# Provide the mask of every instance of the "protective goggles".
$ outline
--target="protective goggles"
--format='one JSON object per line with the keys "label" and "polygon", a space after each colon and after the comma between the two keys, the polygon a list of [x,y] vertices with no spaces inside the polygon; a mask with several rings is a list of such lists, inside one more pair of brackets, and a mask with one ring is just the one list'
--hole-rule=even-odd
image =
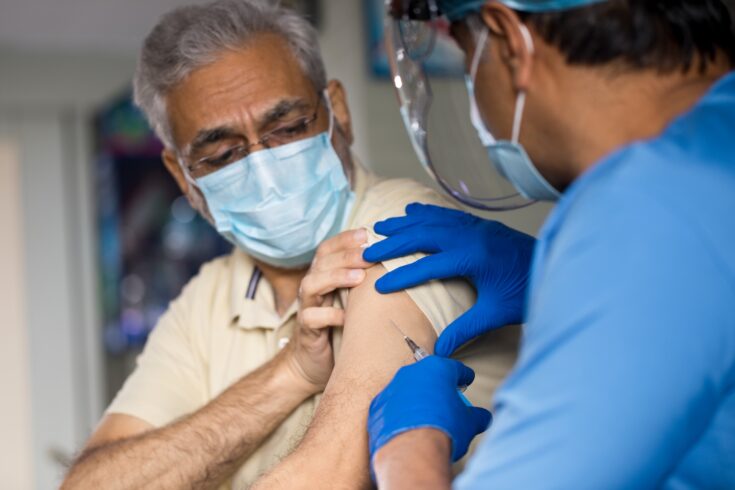
{"label": "protective goggles", "polygon": [[450,23],[443,15],[436,0],[386,0],[385,38],[392,81],[396,91],[403,120],[413,147],[421,164],[443,189],[461,203],[481,210],[498,211],[523,207],[535,202],[523,197],[488,158],[488,154],[471,122],[470,115],[471,108],[467,86],[464,80],[445,76],[434,67],[449,64],[464,72],[468,64],[463,53],[449,34]]}

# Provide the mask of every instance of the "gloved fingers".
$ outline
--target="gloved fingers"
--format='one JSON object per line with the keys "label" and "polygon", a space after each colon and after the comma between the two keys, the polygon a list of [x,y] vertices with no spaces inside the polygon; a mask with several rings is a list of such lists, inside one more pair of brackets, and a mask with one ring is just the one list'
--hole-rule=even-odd
{"label": "gloved fingers", "polygon": [[471,407],[472,418],[474,423],[474,431],[476,435],[481,433],[488,429],[491,423],[493,418],[491,412],[481,407]]}
{"label": "gloved fingers", "polygon": [[399,291],[425,283],[434,280],[438,280],[462,276],[462,272],[459,268],[454,254],[448,253],[439,253],[421,258],[410,264],[398,268],[387,273],[377,280],[375,286],[377,291],[383,294]]}
{"label": "gloved fingers", "polygon": [[416,203],[407,204],[405,211],[407,215],[436,223],[440,223],[447,224],[456,223],[469,213],[455,209],[430,204]]}
{"label": "gloved fingers", "polygon": [[435,253],[439,251],[436,238],[433,234],[434,230],[421,228],[413,232],[402,232],[389,237],[374,244],[365,250],[363,254],[363,259],[368,262],[375,263],[421,252],[428,253]]}
{"label": "gloved fingers", "polygon": [[464,364],[459,361],[451,359],[453,366],[454,364],[455,374],[456,386],[469,386],[474,381],[475,377],[475,372],[470,368]]}
{"label": "gloved fingers", "polygon": [[434,355],[426,358],[409,366],[423,370],[423,374],[431,378],[437,378],[445,380],[452,384],[451,388],[470,385],[474,380],[475,374],[472,369],[456,359],[441,357]]}
{"label": "gloved fingers", "polygon": [[455,209],[425,204],[416,203],[409,205],[406,209],[407,217],[412,218],[414,223],[426,226],[431,226],[443,228],[448,228],[453,231],[457,231],[461,228],[462,229],[476,221],[476,217],[466,212]]}
{"label": "gloved fingers", "polygon": [[468,215],[467,213],[454,209],[427,204],[417,203],[411,203],[405,207],[406,216],[389,218],[379,222],[374,225],[375,232],[381,235],[390,236],[398,232],[419,226],[446,226],[454,228],[462,223],[462,219]]}
{"label": "gloved fingers", "polygon": [[473,439],[488,428],[492,420],[492,416],[488,410],[480,407],[469,407],[469,417],[464,418],[461,423],[463,427],[462,432],[464,433],[459,437],[452,437],[452,461],[456,462],[466,454]]}
{"label": "gloved fingers", "polygon": [[385,236],[391,236],[395,234],[425,223],[421,218],[419,218],[412,216],[399,216],[397,217],[392,217],[375,223],[373,227],[374,230],[377,234]]}
{"label": "gloved fingers", "polygon": [[444,357],[448,357],[461,346],[467,342],[493,329],[497,326],[493,318],[491,318],[481,298],[478,298],[478,302],[466,312],[446,327],[439,337],[435,345],[435,354]]}

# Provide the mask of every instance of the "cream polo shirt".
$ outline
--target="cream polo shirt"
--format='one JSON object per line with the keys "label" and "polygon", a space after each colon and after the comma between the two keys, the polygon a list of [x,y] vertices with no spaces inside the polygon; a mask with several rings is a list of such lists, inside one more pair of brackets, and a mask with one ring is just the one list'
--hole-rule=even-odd
{"label": "cream polo shirt", "polygon": [[[294,329],[298,305],[294,304],[281,318],[276,312],[273,290],[246,254],[236,249],[231,254],[211,261],[185,286],[180,296],[173,301],[152,332],[133,372],[108,408],[107,413],[128,414],[160,427],[201,408],[236,381],[270,360],[288,340]],[[407,203],[418,202],[451,205],[434,191],[413,181],[404,179],[382,180],[355,164],[354,180],[355,204],[345,229],[368,228],[370,244],[381,239],[372,232],[373,223],[389,217],[403,215]],[[518,340],[517,329],[505,329],[473,343],[455,356],[476,370],[476,379],[465,395],[475,404],[489,408],[492,394],[514,362]],[[293,449],[301,439],[313,416],[319,397],[315,396],[301,404],[262,444],[223,488],[246,488]],[[458,280],[432,283],[407,290],[410,296],[434,327],[437,334],[475,302],[475,293],[467,283]],[[391,270],[418,259],[419,255],[384,262],[386,269]],[[334,333],[334,349],[338,352],[341,333],[337,328]],[[345,304],[348,294],[342,291],[339,302]]]}

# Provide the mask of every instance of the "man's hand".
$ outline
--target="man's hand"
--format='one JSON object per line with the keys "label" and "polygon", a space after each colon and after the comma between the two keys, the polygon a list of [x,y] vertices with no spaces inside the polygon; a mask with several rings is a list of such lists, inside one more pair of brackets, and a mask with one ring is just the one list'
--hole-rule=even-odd
{"label": "man's hand", "polygon": [[[62,489],[131,489],[155,487],[160,488],[191,488],[202,489],[217,488],[235,473],[238,468],[289,415],[312,394],[302,379],[296,376],[284,360],[289,353],[284,350],[278,353],[275,358],[240,379],[203,407],[162,427],[156,427],[141,419],[121,413],[107,414],[68,473],[62,485]],[[161,338],[151,338],[149,342],[160,342]]]}
{"label": "man's hand", "polygon": [[521,323],[535,239],[495,221],[489,221],[462,211],[415,203],[406,207],[406,216],[388,219],[375,225],[376,233],[389,237],[365,250],[364,259],[373,262],[383,261],[419,252],[434,254],[387,273],[375,284],[379,293],[390,293],[411,287],[431,280],[464,277],[472,282],[478,293],[477,303],[447,327],[437,341],[434,351],[441,356],[448,356],[464,343],[491,330],[510,324]]}
{"label": "man's hand", "polygon": [[451,461],[459,460],[467,451],[470,443],[476,435],[486,430],[492,419],[490,412],[482,408],[466,406],[456,391],[459,385],[469,385],[474,379],[474,372],[459,361],[431,356],[420,362],[401,368],[390,383],[372,402],[370,406],[368,422],[369,444],[371,460],[380,449],[394,438],[405,432],[421,428],[433,428],[443,432],[452,440]]}
{"label": "man's hand", "polygon": [[365,269],[373,265],[363,260],[362,255],[367,238],[367,230],[359,229],[343,232],[322,243],[318,248],[310,269],[302,281],[300,289],[300,304],[298,314],[298,327],[288,347],[292,354],[289,358],[294,371],[306,381],[315,393],[323,391],[334,366],[334,359],[330,339],[330,328],[344,326],[344,311],[334,306],[334,294],[337,289],[355,287],[365,279]]}

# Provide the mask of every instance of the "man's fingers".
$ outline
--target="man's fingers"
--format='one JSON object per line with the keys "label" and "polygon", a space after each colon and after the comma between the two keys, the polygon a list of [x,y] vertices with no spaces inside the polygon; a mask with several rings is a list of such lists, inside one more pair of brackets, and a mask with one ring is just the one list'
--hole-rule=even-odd
{"label": "man's fingers", "polygon": [[350,230],[342,232],[327,240],[321,243],[316,252],[315,258],[319,258],[336,252],[342,250],[357,248],[366,243],[367,243],[367,230],[360,228],[361,229]]}
{"label": "man's fingers", "polygon": [[452,255],[447,253],[441,253],[424,257],[412,263],[398,268],[387,273],[377,280],[375,286],[377,291],[383,294],[391,293],[402,290],[422,284],[432,280],[438,280],[461,276],[463,272],[457,268],[457,260],[454,260]]}
{"label": "man's fingers", "polygon": [[362,269],[334,269],[325,271],[312,271],[302,280],[300,292],[302,309],[314,306],[321,306],[322,297],[340,288],[348,288],[358,286],[364,279],[367,273]]}
{"label": "man's fingers", "polygon": [[323,255],[315,258],[312,262],[311,271],[325,271],[338,268],[351,269],[364,269],[372,266],[373,264],[364,260],[363,257],[364,248],[360,247],[355,247],[337,250],[330,254]]}
{"label": "man's fingers", "polygon": [[308,330],[317,331],[329,327],[340,327],[344,325],[344,309],[333,307],[311,307],[301,310],[301,324]]}

